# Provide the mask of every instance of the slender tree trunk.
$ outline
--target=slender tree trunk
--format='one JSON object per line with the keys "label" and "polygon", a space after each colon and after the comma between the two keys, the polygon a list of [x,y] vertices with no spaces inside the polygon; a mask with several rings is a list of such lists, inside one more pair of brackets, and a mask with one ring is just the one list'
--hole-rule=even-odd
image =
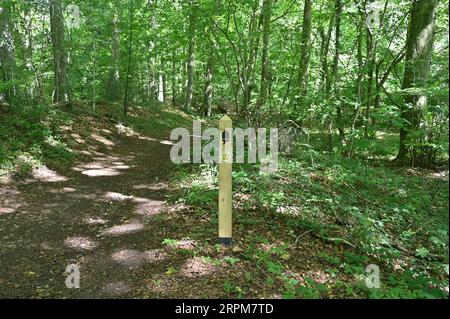
{"label": "slender tree trunk", "polygon": [[259,30],[263,23],[264,18],[264,14],[263,10],[258,14],[260,6],[259,0],[254,0],[252,7],[252,15],[249,23],[249,27],[248,54],[246,52],[245,56],[242,88],[243,94],[243,101],[242,114],[246,117],[247,123],[249,120],[249,107],[251,102],[252,92],[255,87],[255,70],[257,57],[261,38]]}
{"label": "slender tree trunk", "polygon": [[[155,40],[153,36],[149,39],[148,46],[147,71],[148,71],[147,86],[147,98],[151,105],[156,105],[160,98],[160,72],[157,66],[157,60],[158,48]],[[149,28],[154,31],[157,26],[157,14],[158,2],[155,0],[148,0],[148,3],[150,6],[151,13],[149,21]]]}
{"label": "slender tree trunk", "polygon": [[120,73],[120,34],[118,25],[119,19],[117,9],[113,9],[112,27],[112,31],[111,56],[112,57],[110,74],[109,79],[107,83],[107,90],[106,95],[109,100],[115,102],[119,100],[121,96]]}
{"label": "slender tree trunk", "polygon": [[1,78],[2,82],[6,83],[6,87],[0,92],[0,103],[2,99],[3,99],[10,104],[12,104],[15,96],[15,89],[13,83],[16,64],[14,53],[14,43],[12,33],[12,29],[11,14],[10,10],[9,5],[5,5],[0,12],[0,66]]}
{"label": "slender tree trunk", "polygon": [[303,21],[301,42],[300,55],[299,85],[300,91],[300,99],[306,94],[307,88],[307,82],[306,80],[309,66],[310,50],[310,44],[312,21],[312,0],[305,0],[303,16]]}
{"label": "slender tree trunk", "polygon": [[360,114],[360,111],[362,103],[363,90],[362,83],[365,73],[364,69],[365,69],[363,61],[363,33],[360,31],[365,29],[365,16],[364,12],[360,9],[359,12],[359,23],[357,27],[358,36],[357,37],[357,51],[358,71],[358,75],[356,88],[357,98],[358,96],[357,102],[358,104],[354,111],[351,128],[352,133],[355,129],[356,123]]}
{"label": "slender tree trunk", "polygon": [[322,29],[321,32],[322,43],[321,48],[321,67],[322,65],[321,76],[322,90],[324,94],[323,98],[328,100],[331,89],[331,79],[329,69],[328,53],[329,53],[330,42],[333,29],[333,23],[335,19],[335,14],[330,19],[326,35]]}
{"label": "slender tree trunk", "polygon": [[400,130],[400,142],[397,160],[402,161],[408,159],[409,155],[412,155],[412,160],[423,157],[423,153],[419,154],[420,148],[411,136],[414,132],[420,129],[420,126],[423,121],[423,110],[427,103],[427,97],[425,91],[429,74],[433,44],[435,24],[435,12],[436,0],[417,0],[412,5],[407,35],[405,65],[403,85],[404,90],[412,88],[422,89],[416,93],[410,93],[405,96],[401,111],[401,116],[403,120],[403,126]]}
{"label": "slender tree trunk", "polygon": [[185,111],[191,111],[193,98],[194,84],[195,62],[195,47],[196,45],[195,40],[196,10],[195,8],[192,8],[189,18],[189,43],[188,50],[187,73],[186,95],[185,102]]}
{"label": "slender tree trunk", "polygon": [[54,82],[53,103],[70,102],[69,86],[67,72],[67,54],[64,41],[64,19],[61,4],[59,0],[50,0],[50,13],[51,35],[53,50],[54,72]]}
{"label": "slender tree trunk", "polygon": [[25,27],[25,44],[26,42],[25,51],[25,63],[30,71],[34,74],[35,83],[30,90],[30,95],[32,99],[36,98],[34,87],[35,89],[36,87],[39,95],[38,98],[46,104],[47,104],[46,98],[43,85],[42,74],[40,70],[36,66],[34,59],[33,29],[34,25],[32,16],[33,12],[31,8],[27,8],[23,20],[23,24]]}
{"label": "slender tree trunk", "polygon": [[[266,102],[268,94],[269,83],[270,79],[269,51],[270,31],[270,25],[272,13],[272,8],[273,0],[264,0],[263,9],[264,18],[263,27],[263,43],[262,60],[261,81],[260,94],[259,98],[258,107],[263,106]],[[255,111],[258,112],[258,110]]]}
{"label": "slender tree trunk", "polygon": [[[373,110],[376,111],[379,109],[381,101],[381,95],[380,76],[380,64],[376,64],[375,69],[375,79],[374,77],[375,83],[374,102]],[[373,116],[371,116],[371,125],[374,126],[376,125],[376,118]]]}
{"label": "slender tree trunk", "polygon": [[165,74],[163,72],[162,77],[162,83],[163,99],[163,103],[166,103],[167,99],[167,78]]}
{"label": "slender tree trunk", "polygon": [[172,54],[172,107],[174,107],[176,106],[177,88],[177,71],[175,49],[173,49]]}
{"label": "slender tree trunk", "polygon": [[337,99],[337,111],[336,122],[340,137],[343,142],[345,139],[345,135],[343,123],[341,99],[340,98],[340,87],[339,67],[340,45],[340,37],[341,17],[342,7],[341,0],[336,0],[335,5],[335,13],[336,11],[335,19],[335,52],[333,69],[334,93],[334,98]]}
{"label": "slender tree trunk", "polygon": [[92,60],[93,58],[93,111],[96,112],[96,100],[97,92],[96,88],[97,68],[97,55],[96,57],[97,51],[97,46],[96,42],[97,32],[98,32],[96,28],[94,28],[93,33],[93,55]]}
{"label": "slender tree trunk", "polygon": [[[359,117],[362,104],[363,89],[362,82],[364,77],[365,71],[365,66],[363,62],[363,34],[360,30],[364,30],[365,26],[365,15],[362,9],[359,9],[359,22],[357,26],[356,26],[358,34],[357,39],[357,52],[358,70],[358,74],[356,86],[357,101],[357,105],[353,113],[350,131],[352,133],[355,131],[357,122]],[[354,147],[355,135],[351,133],[349,144],[349,148],[347,154],[348,156],[352,156]],[[358,4],[358,0],[355,0],[355,3]]]}
{"label": "slender tree trunk", "polygon": [[369,133],[368,133],[370,125],[370,118],[372,102],[373,86],[374,61],[374,52],[373,37],[369,28],[366,28],[367,34],[366,42],[367,44],[367,57],[368,61],[367,63],[368,67],[367,78],[366,101],[365,120],[366,121],[365,126],[365,136],[368,137]]}
{"label": "slender tree trunk", "polygon": [[125,118],[127,115],[129,104],[129,96],[130,82],[132,62],[132,51],[133,33],[134,11],[134,5],[133,0],[129,0],[130,2],[129,4],[130,16],[129,37],[128,56],[127,75],[125,89],[124,106],[123,104],[124,116]]}
{"label": "slender tree trunk", "polygon": [[204,100],[205,108],[205,115],[210,118],[212,111],[213,94],[214,92],[213,84],[214,64],[215,64],[213,51],[212,53],[211,51],[207,62],[206,68],[206,72],[205,76],[206,80],[205,85],[205,95],[204,97],[205,101]]}
{"label": "slender tree trunk", "polygon": [[[319,30],[321,37],[322,42],[320,55],[321,57],[321,78],[322,94],[323,100],[328,100],[330,96],[331,88],[331,78],[329,70],[328,60],[328,56],[330,44],[331,37],[333,29],[333,23],[335,19],[335,12],[330,18],[328,27],[326,35],[322,28]],[[333,139],[332,121],[329,121],[328,126],[328,147],[330,151],[332,151],[334,142]]]}

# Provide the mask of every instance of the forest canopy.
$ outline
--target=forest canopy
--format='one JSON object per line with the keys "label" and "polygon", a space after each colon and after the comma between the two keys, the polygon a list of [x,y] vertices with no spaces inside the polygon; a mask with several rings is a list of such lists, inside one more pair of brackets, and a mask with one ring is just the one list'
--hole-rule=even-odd
{"label": "forest canopy", "polygon": [[400,142],[397,159],[427,165],[447,155],[448,109],[448,8],[444,1],[369,1],[365,0],[277,1],[159,1],[141,0],[119,1],[36,1],[2,0],[0,25],[1,101],[17,108],[30,107],[41,104],[83,101],[94,109],[98,100],[122,103],[126,112],[129,105],[167,103],[198,114],[211,115],[212,110],[233,112],[251,125],[272,122],[278,126],[290,120],[303,129],[324,135],[329,150],[338,149],[349,156],[359,149],[366,150],[372,138],[381,132],[399,137]]}

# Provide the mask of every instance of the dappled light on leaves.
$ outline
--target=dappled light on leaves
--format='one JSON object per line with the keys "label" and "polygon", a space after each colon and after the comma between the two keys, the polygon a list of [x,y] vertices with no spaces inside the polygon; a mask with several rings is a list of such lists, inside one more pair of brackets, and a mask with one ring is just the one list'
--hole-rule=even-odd
{"label": "dappled light on leaves", "polygon": [[195,257],[196,258],[192,258],[188,259],[182,267],[181,272],[182,275],[191,278],[200,277],[214,274],[217,271],[217,267],[201,258]]}

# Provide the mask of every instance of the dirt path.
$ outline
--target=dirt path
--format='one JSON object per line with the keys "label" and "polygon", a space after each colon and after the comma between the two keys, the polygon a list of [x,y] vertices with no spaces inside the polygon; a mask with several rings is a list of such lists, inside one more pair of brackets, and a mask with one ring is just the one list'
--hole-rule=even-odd
{"label": "dirt path", "polygon": [[[255,267],[256,249],[263,257],[272,246],[255,240],[256,235],[262,233],[275,245],[284,245],[280,227],[272,228],[280,219],[265,224],[254,208],[236,208],[235,217],[242,223],[235,223],[233,230],[237,240],[232,250],[215,246],[218,231],[211,218],[216,207],[201,207],[167,203],[167,196],[180,195],[180,190],[169,189],[170,174],[178,169],[169,159],[171,143],[162,136],[142,136],[110,123],[90,118],[84,118],[65,128],[69,146],[82,156],[78,162],[60,171],[43,168],[33,171],[32,176],[6,185],[0,184],[0,298],[226,298],[243,295],[241,290],[233,290],[232,283],[238,283],[246,289],[246,298],[280,298],[284,285],[277,282],[259,285],[255,283],[267,283],[270,275],[264,265]],[[286,274],[299,280],[305,276],[321,283],[328,281],[330,276],[323,271],[319,254],[328,251],[331,255],[335,248],[316,239],[310,238],[294,245],[284,263],[288,270]],[[80,272],[80,289],[67,289],[66,284],[66,266],[78,265]],[[247,248],[245,255],[242,247]],[[244,247],[244,240],[249,244]]]}
{"label": "dirt path", "polygon": [[[44,168],[34,171],[33,177],[9,186],[1,186],[0,206],[2,210],[0,214],[0,297],[13,298],[40,298],[158,297],[158,293],[148,288],[149,278],[156,274],[164,274],[167,270],[167,258],[170,253],[164,250],[162,242],[167,231],[160,222],[165,208],[165,197],[168,191],[168,181],[171,165],[169,158],[170,144],[163,140],[139,136],[119,136],[111,123],[92,124],[92,132],[83,132],[74,128],[72,132],[80,152],[85,154],[85,158],[63,172],[57,172]],[[66,289],[66,267],[70,264],[79,264],[81,273],[81,289]],[[170,264],[176,264],[176,259],[171,259]]]}

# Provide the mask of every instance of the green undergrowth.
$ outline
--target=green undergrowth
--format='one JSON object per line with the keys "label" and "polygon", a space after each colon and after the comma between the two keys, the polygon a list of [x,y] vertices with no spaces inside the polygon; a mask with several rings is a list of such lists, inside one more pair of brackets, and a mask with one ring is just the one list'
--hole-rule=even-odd
{"label": "green undergrowth", "polygon": [[42,107],[29,108],[10,111],[6,113],[0,114],[0,121],[2,124],[0,127],[0,176],[11,172],[20,175],[28,174],[34,166],[43,164],[55,167],[60,167],[68,164],[73,158],[73,154],[68,147],[62,140],[62,136],[63,132],[62,127],[71,125],[73,119],[71,115],[57,110]]}
{"label": "green undergrowth", "polygon": [[[251,268],[256,264],[257,273],[225,283],[224,292],[233,297],[253,297],[252,291],[258,283],[255,276],[264,281],[262,290],[277,291],[285,298],[448,298],[448,217],[449,196],[448,181],[432,172],[374,165],[370,165],[364,161],[321,152],[310,152],[303,150],[287,158],[280,158],[278,173],[270,175],[260,174],[258,165],[235,164],[233,171],[233,216],[235,240],[243,262],[241,271],[245,273],[246,265]],[[218,221],[217,216],[218,173],[216,165],[183,165],[173,183],[178,189],[172,200],[185,204],[193,208],[199,216],[210,215],[210,223],[200,225],[192,231],[195,239],[214,238]],[[365,281],[370,273],[367,267],[372,264],[378,266],[380,271],[380,288],[367,288]],[[313,261],[311,268],[326,275],[328,279],[324,281],[311,276],[305,267],[305,259]],[[324,247],[322,251],[304,250],[311,242]],[[268,252],[260,249],[261,244],[271,247]]]}
{"label": "green undergrowth", "polygon": [[[83,121],[84,117],[94,118],[100,121],[108,121],[112,124],[122,124],[124,128],[129,128],[136,132],[166,139],[170,130],[176,127],[191,127],[192,123],[189,117],[180,111],[163,106],[157,107],[131,106],[127,118],[123,117],[123,110],[121,105],[103,102],[98,104],[95,110],[89,105],[74,102],[71,109],[56,107],[36,106],[24,108],[10,109],[0,114],[0,178],[11,173],[17,176],[25,176],[30,173],[33,167],[44,165],[55,168],[66,168],[78,155],[70,148],[72,137],[68,133],[73,123],[83,123],[88,126],[91,120]],[[86,127],[85,132],[89,131],[91,127]]]}

